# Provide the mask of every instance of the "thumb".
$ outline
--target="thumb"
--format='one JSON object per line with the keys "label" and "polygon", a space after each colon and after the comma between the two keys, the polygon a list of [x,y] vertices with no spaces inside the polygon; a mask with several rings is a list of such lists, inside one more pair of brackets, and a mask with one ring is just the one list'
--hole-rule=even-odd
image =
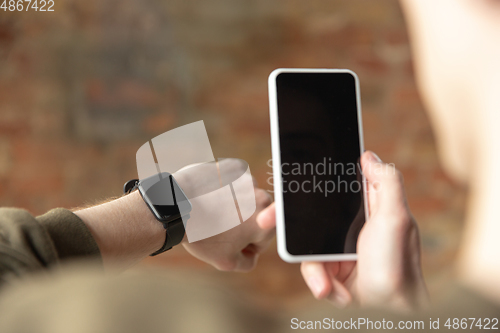
{"label": "thumb", "polygon": [[362,169],[368,184],[370,207],[371,214],[380,211],[387,213],[394,213],[396,209],[406,208],[406,203],[404,191],[403,180],[401,173],[395,168],[394,164],[389,164],[382,162],[380,158],[374,153],[370,151],[366,151],[361,158],[361,163]]}

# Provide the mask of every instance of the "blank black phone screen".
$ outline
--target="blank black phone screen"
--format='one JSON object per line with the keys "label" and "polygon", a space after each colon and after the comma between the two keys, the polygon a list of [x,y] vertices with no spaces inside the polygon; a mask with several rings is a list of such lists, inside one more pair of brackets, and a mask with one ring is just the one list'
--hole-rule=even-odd
{"label": "blank black phone screen", "polygon": [[279,73],[276,78],[279,132],[286,243],[287,251],[293,255],[330,254],[355,253],[358,235],[365,221],[363,185],[359,162],[360,158],[360,137],[359,133],[355,77],[349,73],[285,73]]}

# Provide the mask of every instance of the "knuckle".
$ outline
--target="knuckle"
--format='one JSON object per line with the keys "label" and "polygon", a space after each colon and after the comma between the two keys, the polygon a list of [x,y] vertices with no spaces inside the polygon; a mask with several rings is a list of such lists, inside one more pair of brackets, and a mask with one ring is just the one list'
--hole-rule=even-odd
{"label": "knuckle", "polygon": [[236,269],[237,265],[237,261],[233,258],[226,258],[218,260],[215,264],[215,266],[218,270],[223,271],[233,271]]}
{"label": "knuckle", "polygon": [[261,241],[260,240],[262,250],[259,252],[263,252],[270,244],[274,238],[276,233],[274,229],[275,228],[271,229],[264,230],[263,235]]}
{"label": "knuckle", "polygon": [[387,164],[385,173],[386,177],[392,180],[396,181],[400,180],[400,177],[402,177],[401,173],[395,166],[391,164]]}
{"label": "knuckle", "polygon": [[272,202],[270,195],[264,190],[262,189],[256,189],[255,194],[256,201],[257,205],[261,207],[265,207],[269,206]]}
{"label": "knuckle", "polygon": [[403,208],[399,210],[398,215],[398,219],[401,225],[410,225],[411,223],[411,216],[406,208]]}
{"label": "knuckle", "polygon": [[239,272],[249,272],[253,270],[256,266],[258,258],[258,255],[254,255],[253,257],[247,258],[246,259],[241,266],[236,269]]}
{"label": "knuckle", "polygon": [[404,178],[402,172],[397,169],[393,166],[390,166],[385,175],[383,181],[383,183],[388,185],[390,189],[392,189],[398,191],[402,196],[404,184]]}
{"label": "knuckle", "polygon": [[411,214],[405,205],[394,211],[394,222],[400,227],[406,229],[411,228],[414,224],[414,220]]}

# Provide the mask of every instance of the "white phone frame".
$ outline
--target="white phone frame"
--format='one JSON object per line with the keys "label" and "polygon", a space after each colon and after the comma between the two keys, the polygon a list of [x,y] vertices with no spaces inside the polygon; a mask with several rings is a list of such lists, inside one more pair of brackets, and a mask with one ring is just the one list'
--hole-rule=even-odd
{"label": "white phone frame", "polygon": [[[357,76],[353,71],[345,69],[326,69],[280,68],[275,70],[269,75],[268,82],[270,110],[270,119],[272,150],[273,166],[273,179],[276,214],[277,246],[279,255],[285,262],[294,263],[306,261],[350,261],[357,260],[357,253],[339,254],[296,255],[290,254],[287,250],[285,232],[284,209],[282,188],[281,161],[281,155],[279,135],[279,129],[276,79],[280,73],[349,73],[354,77],[355,81],[358,125],[360,148],[360,156],[364,153],[364,148],[359,81]],[[368,205],[368,201],[365,176],[362,175],[363,190],[364,196],[365,220],[366,222],[369,216]]]}

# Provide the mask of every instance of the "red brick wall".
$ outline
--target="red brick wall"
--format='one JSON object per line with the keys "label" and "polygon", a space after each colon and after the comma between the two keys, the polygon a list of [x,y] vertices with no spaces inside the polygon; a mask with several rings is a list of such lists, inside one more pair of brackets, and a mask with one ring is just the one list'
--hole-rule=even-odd
{"label": "red brick wall", "polygon": [[[451,183],[439,167],[431,130],[414,83],[410,51],[404,23],[397,1],[349,0],[188,0],[57,0],[54,13],[0,13],[0,205],[24,207],[36,215],[56,206],[72,207],[120,194],[123,183],[136,175],[135,152],[142,143],[160,133],[195,120],[204,119],[216,157],[237,157],[246,159],[262,187],[268,188],[267,161],[270,157],[267,87],[267,75],[276,67],[307,67],[350,68],[360,76],[366,148],[376,151],[384,161],[394,162],[404,174],[411,208],[421,227],[425,272],[433,292],[447,280],[459,237],[464,201],[464,190]],[[290,301],[306,292],[297,265],[284,264],[278,257],[274,245],[263,256],[260,266],[251,274],[225,274],[214,272],[215,277],[267,300]],[[190,257],[183,249],[179,248],[146,263],[213,272],[211,268]]]}

